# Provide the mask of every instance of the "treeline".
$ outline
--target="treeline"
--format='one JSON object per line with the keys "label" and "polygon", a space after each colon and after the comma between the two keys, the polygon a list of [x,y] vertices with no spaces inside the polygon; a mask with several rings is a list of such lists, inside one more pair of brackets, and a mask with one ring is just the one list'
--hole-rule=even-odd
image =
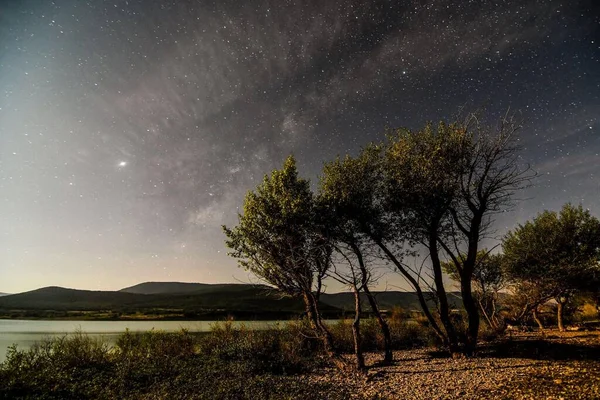
{"label": "treeline", "polygon": [[[377,265],[383,261],[404,278],[417,295],[425,318],[443,345],[452,353],[475,354],[482,319],[498,331],[535,310],[544,301],[554,297],[564,304],[584,278],[590,290],[597,290],[599,239],[596,220],[580,208],[566,207],[564,213],[577,214],[588,230],[579,236],[569,227],[569,241],[545,241],[547,232],[539,232],[537,249],[530,248],[525,232],[548,215],[556,215],[548,212],[507,235],[501,262],[481,245],[482,240],[493,236],[494,216],[512,209],[517,192],[530,185],[535,175],[521,159],[518,134],[520,126],[514,116],[506,115],[494,125],[485,125],[479,115],[471,114],[462,120],[450,123],[428,124],[419,130],[398,129],[388,131],[385,142],[369,144],[355,157],[340,157],[324,165],[316,193],[311,191],[309,181],[299,176],[294,158],[290,156],[280,170],[275,170],[254,190],[247,193],[237,226],[225,229],[228,247],[241,266],[288,295],[302,298],[312,327],[333,360],[337,360],[337,350],[329,328],[323,323],[319,303],[324,279],[333,279],[349,286],[356,296],[353,329],[357,369],[364,368],[361,345],[360,316],[362,292],[378,322],[385,341],[384,361],[392,361],[389,328],[370,289],[378,277]],[[484,265],[502,265],[496,272],[503,283],[509,282],[519,295],[526,297],[520,314],[509,316],[493,311],[501,288]],[[462,324],[449,306],[444,279],[445,272],[459,283],[466,319]],[[427,296],[432,292],[434,297],[433,307]],[[570,275],[574,271],[586,271],[579,275]],[[551,224],[546,229],[559,229]]]}

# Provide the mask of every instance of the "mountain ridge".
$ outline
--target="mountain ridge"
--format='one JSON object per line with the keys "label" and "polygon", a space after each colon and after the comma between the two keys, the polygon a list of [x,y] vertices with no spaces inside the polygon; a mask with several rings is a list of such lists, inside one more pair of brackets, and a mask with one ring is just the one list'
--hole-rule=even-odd
{"label": "mountain ridge", "polygon": [[206,293],[221,290],[234,290],[238,289],[242,290],[249,287],[264,288],[266,289],[271,288],[265,285],[258,285],[238,283],[219,283],[215,284],[188,282],[170,282],[151,281],[141,283],[118,290],[120,292],[142,294],[172,294],[195,293]]}
{"label": "mountain ridge", "polygon": [[[129,318],[161,319],[165,318],[188,319],[218,319],[232,317],[250,319],[286,319],[303,315],[305,308],[301,300],[282,296],[275,289],[263,286],[240,284],[207,286],[204,290],[179,293],[162,293],[148,294],[117,291],[101,291],[81,290],[52,286],[12,295],[0,297],[0,315],[13,318],[25,317],[44,318],[50,317],[65,318],[72,316],[90,319],[92,314],[110,319]],[[324,304],[323,312],[337,315],[342,311],[334,307]]]}
{"label": "mountain ridge", "polygon": [[[270,314],[276,317],[282,316],[303,315],[304,306],[301,300],[284,296],[272,287],[264,285],[236,283],[214,284],[186,282],[144,282],[115,291],[80,290],[55,286],[45,287],[22,293],[8,295],[0,297],[0,311],[13,313],[21,309],[30,314],[42,311],[49,311],[53,313],[86,312],[107,312],[117,315],[147,314],[154,315],[161,313],[182,318],[237,315],[248,317]],[[374,294],[381,309],[388,310],[399,308],[408,311],[420,310],[419,300],[415,292],[390,291],[375,291]],[[354,300],[352,292],[329,293],[322,293],[320,300],[325,313],[340,315],[354,311]],[[450,306],[454,308],[463,308],[459,292],[448,292]],[[363,310],[369,313],[368,303],[363,295]]]}

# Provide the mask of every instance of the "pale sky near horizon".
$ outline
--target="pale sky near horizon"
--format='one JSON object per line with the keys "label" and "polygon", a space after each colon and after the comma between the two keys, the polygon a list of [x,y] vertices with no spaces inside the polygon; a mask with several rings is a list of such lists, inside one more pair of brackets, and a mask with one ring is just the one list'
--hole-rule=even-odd
{"label": "pale sky near horizon", "polygon": [[[234,223],[245,192],[258,184],[264,174],[279,166],[290,152],[296,156],[301,174],[316,182],[322,163],[340,154],[354,154],[368,142],[382,140],[385,127],[416,127],[454,115],[461,106],[474,107],[485,105],[492,119],[510,108],[523,114],[523,158],[540,174],[533,187],[523,193],[515,211],[502,216],[496,223],[499,234],[545,209],[557,210],[566,202],[580,203],[600,216],[600,7],[593,1],[526,0],[521,2],[434,1],[214,1],[70,0],[42,1],[25,0],[0,2],[0,292],[14,293],[51,285],[94,290],[114,290],[145,281],[254,282],[227,254],[220,225]],[[398,276],[390,273],[380,280],[379,288],[404,286]]]}

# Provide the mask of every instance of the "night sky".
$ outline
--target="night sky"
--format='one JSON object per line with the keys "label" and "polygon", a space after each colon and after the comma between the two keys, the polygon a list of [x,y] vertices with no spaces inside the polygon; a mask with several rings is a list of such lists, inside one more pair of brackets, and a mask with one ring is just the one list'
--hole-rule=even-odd
{"label": "night sky", "polygon": [[[0,292],[18,292],[51,285],[89,289],[117,289],[144,281],[246,282],[254,281],[227,256],[220,224],[234,224],[245,193],[293,152],[301,173],[315,183],[323,163],[339,154],[355,154],[366,142],[382,140],[385,127],[420,127],[427,121],[453,117],[461,107],[473,109],[485,106],[491,119],[510,109],[522,113],[522,157],[540,174],[514,211],[497,219],[499,234],[545,209],[556,209],[568,201],[581,204],[600,215],[600,9],[593,1],[351,1],[117,1],[0,1]],[[381,280],[380,287],[402,284],[398,277],[390,274]]]}

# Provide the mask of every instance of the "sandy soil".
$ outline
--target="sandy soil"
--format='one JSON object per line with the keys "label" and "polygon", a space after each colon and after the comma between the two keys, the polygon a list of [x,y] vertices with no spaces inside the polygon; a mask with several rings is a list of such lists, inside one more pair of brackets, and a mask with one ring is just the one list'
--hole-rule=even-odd
{"label": "sandy soil", "polygon": [[332,369],[317,372],[308,377],[309,381],[330,381],[354,394],[351,398],[362,399],[576,399],[600,399],[600,332],[549,332],[543,337],[538,334],[519,334],[482,346],[476,358],[452,359],[434,349],[425,349],[398,351],[394,353],[395,359],[393,365],[383,366],[378,363],[381,358],[379,354],[366,354],[368,369],[366,375],[355,374]]}

